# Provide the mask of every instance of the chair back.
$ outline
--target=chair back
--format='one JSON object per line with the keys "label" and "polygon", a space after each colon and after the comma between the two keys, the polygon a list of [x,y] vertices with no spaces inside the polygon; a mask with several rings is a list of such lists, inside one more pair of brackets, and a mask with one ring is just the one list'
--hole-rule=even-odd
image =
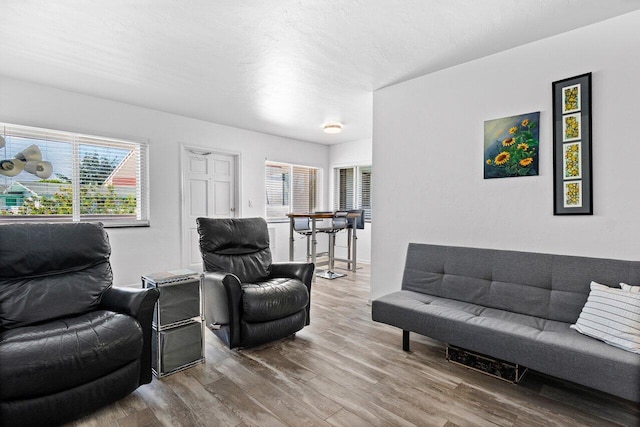
{"label": "chair back", "polygon": [[332,228],[335,230],[341,230],[347,228],[348,224],[348,218],[345,217],[347,216],[341,216],[336,213],[336,214],[332,220]]}
{"label": "chair back", "polygon": [[346,216],[349,213],[346,211],[336,211],[335,213],[331,211],[315,213],[328,213],[334,216],[331,218],[324,218],[317,222],[317,231],[325,233],[333,233],[341,230],[347,228],[348,222]]}
{"label": "chair back", "polygon": [[98,308],[102,295],[112,284],[112,272],[109,260],[111,250],[107,234],[100,223],[24,223],[0,225],[0,330],[13,328],[89,312]]}
{"label": "chair back", "polygon": [[308,217],[294,217],[293,229],[297,232],[302,233],[307,233],[311,231],[310,224],[310,218]]}
{"label": "chair back", "polygon": [[355,222],[356,229],[364,229],[365,227],[365,210],[363,209],[355,209],[353,210],[349,210],[349,213],[359,213],[360,215],[359,217],[355,218],[350,218],[349,221],[349,228],[353,228]]}
{"label": "chair back", "polygon": [[272,259],[269,243],[269,235],[266,221],[262,218],[244,218],[240,219],[234,218],[227,219],[197,218],[197,227],[200,238],[199,240],[204,270],[211,272],[226,272],[234,274],[244,283],[257,281],[267,278],[270,274]]}

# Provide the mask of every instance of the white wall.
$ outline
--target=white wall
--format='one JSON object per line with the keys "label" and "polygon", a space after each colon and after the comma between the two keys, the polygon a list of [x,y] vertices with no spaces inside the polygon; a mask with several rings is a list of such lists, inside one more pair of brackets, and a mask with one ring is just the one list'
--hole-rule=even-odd
{"label": "white wall", "polygon": [[[0,121],[126,139],[148,139],[150,148],[150,209],[151,228],[108,229],[112,250],[112,262],[115,285],[139,283],[141,274],[181,267],[180,236],[181,201],[180,196],[180,144],[208,147],[217,150],[241,153],[241,179],[239,211],[242,217],[264,216],[264,165],[265,159],[321,167],[324,171],[323,183],[326,197],[329,148],[323,145],[297,141],[220,125],[98,98],[0,77]],[[288,226],[277,224],[275,260],[288,260]],[[305,252],[301,244],[297,250]],[[253,207],[247,206],[250,199]]]}
{"label": "white wall", "polygon": [[[361,166],[372,165],[372,139],[363,139],[355,141],[332,145],[329,151],[329,181],[330,185],[329,198],[329,207],[334,207],[334,195],[333,190],[335,183],[333,170],[338,167]],[[365,230],[357,230],[357,260],[369,263],[371,259],[371,223],[365,223]],[[347,258],[347,235],[345,232],[337,233],[336,242],[336,257],[343,258]],[[372,212],[373,221],[375,221],[375,212]],[[374,168],[372,166],[372,174],[375,174]]]}
{"label": "white wall", "polygon": [[[640,87],[637,80],[640,67],[640,11],[623,16],[448,69],[374,92],[373,158],[375,166],[372,188],[375,216],[373,228],[372,275],[372,298],[399,289],[408,242],[421,242],[640,260],[640,197],[638,189],[640,165],[638,134]],[[553,216],[552,115],[551,82],[592,71],[594,216]],[[483,122],[487,120],[540,110],[540,176],[483,180]]]}

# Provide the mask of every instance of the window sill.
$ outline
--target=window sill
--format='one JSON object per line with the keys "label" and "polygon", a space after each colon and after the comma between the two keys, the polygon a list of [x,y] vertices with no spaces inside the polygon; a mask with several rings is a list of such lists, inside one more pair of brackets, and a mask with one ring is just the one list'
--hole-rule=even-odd
{"label": "window sill", "polygon": [[285,223],[289,223],[290,220],[285,218],[286,219],[266,219],[267,223],[270,224]]}
{"label": "window sill", "polygon": [[128,220],[119,221],[113,220],[107,220],[98,218],[92,219],[88,218],[84,218],[79,221],[73,221],[70,216],[55,217],[53,216],[12,216],[0,216],[0,224],[23,223],[69,223],[92,222],[101,222],[105,228],[119,228],[142,227],[150,227],[150,222],[147,220]]}

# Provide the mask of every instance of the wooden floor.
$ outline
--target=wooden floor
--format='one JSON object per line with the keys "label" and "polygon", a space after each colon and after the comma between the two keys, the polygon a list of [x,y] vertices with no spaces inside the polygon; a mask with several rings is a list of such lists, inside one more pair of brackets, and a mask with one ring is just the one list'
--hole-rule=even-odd
{"label": "wooden floor", "polygon": [[402,335],[400,330],[371,321],[369,299],[369,270],[366,265],[354,275],[331,281],[319,279],[313,284],[311,324],[291,338],[254,349],[237,351],[226,349],[208,330],[206,338],[206,363],[143,386],[128,397],[90,416],[71,424],[79,426],[296,426],[432,426],[477,425],[521,426],[640,425],[640,409],[634,403],[530,372],[519,386],[512,385],[446,362],[443,344],[412,334],[412,352],[403,352],[401,348]]}

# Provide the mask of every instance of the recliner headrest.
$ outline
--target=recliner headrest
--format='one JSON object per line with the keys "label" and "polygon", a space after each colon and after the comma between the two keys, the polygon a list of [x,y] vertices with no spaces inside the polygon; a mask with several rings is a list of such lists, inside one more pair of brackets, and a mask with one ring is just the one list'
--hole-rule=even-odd
{"label": "recliner headrest", "polygon": [[266,221],[261,218],[225,219],[197,218],[197,224],[198,232],[200,236],[200,248],[203,262],[204,271],[221,271],[235,274],[243,282],[251,282],[264,279],[270,274],[272,260],[269,245],[269,235]]}
{"label": "recliner headrest", "polygon": [[197,218],[197,223],[200,240],[201,249],[207,252],[238,255],[254,253],[269,248],[269,236],[266,221],[262,218],[233,218],[227,219]]}
{"label": "recliner headrest", "polygon": [[0,278],[13,278],[43,275],[48,273],[80,270],[101,262],[108,262],[110,254],[110,247],[108,237],[101,223],[21,223],[15,224],[0,225]]}

